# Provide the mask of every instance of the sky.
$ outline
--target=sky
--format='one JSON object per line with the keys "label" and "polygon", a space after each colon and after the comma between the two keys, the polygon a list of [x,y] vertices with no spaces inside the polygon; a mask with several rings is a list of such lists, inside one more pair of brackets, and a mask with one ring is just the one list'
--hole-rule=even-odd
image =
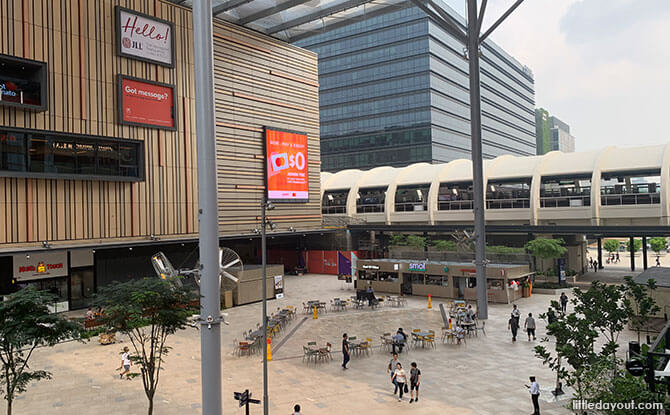
{"label": "sky", "polygon": [[[571,126],[571,134],[576,137],[576,152],[603,148],[612,145],[620,147],[670,143],[670,134],[665,128],[670,119],[667,114],[670,84],[670,0],[525,0],[513,14],[491,35],[491,39],[523,64],[531,68],[534,74],[536,107],[542,107]],[[514,0],[488,0],[483,31],[512,4]],[[464,0],[447,0],[458,13],[464,13]]]}

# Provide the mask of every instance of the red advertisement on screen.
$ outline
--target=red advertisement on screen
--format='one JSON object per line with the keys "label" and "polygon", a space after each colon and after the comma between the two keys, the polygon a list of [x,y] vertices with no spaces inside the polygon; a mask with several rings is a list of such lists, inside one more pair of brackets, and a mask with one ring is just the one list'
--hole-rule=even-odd
{"label": "red advertisement on screen", "polygon": [[276,201],[307,202],[309,197],[309,185],[307,151],[307,134],[283,131],[265,128],[266,140],[266,163],[268,200]]}
{"label": "red advertisement on screen", "polygon": [[175,99],[174,86],[120,76],[119,79],[120,123],[127,124],[168,129],[176,129],[174,114]]}

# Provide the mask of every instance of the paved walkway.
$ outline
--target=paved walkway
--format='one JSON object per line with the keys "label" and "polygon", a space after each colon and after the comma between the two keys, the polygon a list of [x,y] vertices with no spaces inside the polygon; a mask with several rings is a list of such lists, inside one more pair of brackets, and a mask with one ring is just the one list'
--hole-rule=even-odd
{"label": "paved walkway", "polygon": [[[462,345],[438,344],[436,349],[414,350],[402,354],[400,360],[406,368],[415,360],[423,374],[420,403],[398,402],[385,369],[391,356],[377,347],[370,357],[353,357],[348,371],[341,370],[341,354],[335,351],[333,363],[307,364],[302,362],[302,348],[308,341],[329,342],[338,350],[343,332],[360,337],[371,337],[376,347],[381,334],[402,327],[407,331],[416,328],[440,330],[442,324],[437,300],[432,311],[426,309],[427,299],[414,297],[404,309],[385,308],[325,314],[314,321],[310,315],[300,315],[276,341],[285,343],[273,354],[274,360],[269,363],[270,414],[289,414],[294,403],[300,403],[305,414],[350,414],[363,411],[367,414],[385,414],[399,410],[422,414],[498,415],[531,413],[532,407],[525,385],[529,375],[536,375],[542,388],[541,404],[545,415],[570,414],[560,403],[549,403],[555,377],[534,355],[533,348],[538,342],[528,342],[522,334],[514,345],[507,330],[507,320],[511,307],[507,305],[490,305],[486,327],[487,335],[470,338]],[[119,380],[115,370],[120,364],[120,350],[127,342],[102,347],[95,340],[87,343],[68,343],[37,351],[32,360],[32,369],[45,368],[53,373],[54,379],[33,384],[14,406],[17,414],[85,414],[108,415],[146,413],[146,401],[140,380]],[[190,328],[173,335],[168,342],[173,348],[167,359],[155,402],[157,414],[200,414],[200,358],[199,331]],[[232,392],[250,389],[254,397],[262,400],[262,365],[259,356],[237,358],[231,355],[234,338],[242,338],[243,330],[255,327],[261,316],[261,303],[231,308],[222,338],[224,414],[241,414]],[[347,297],[353,293],[352,289],[342,290],[342,283],[333,276],[308,275],[301,277],[286,277],[286,298],[269,302],[269,310],[288,305],[301,306],[303,301],[316,298],[327,302],[334,297]],[[523,314],[543,312],[553,296],[535,295],[517,302]],[[539,336],[544,334],[544,324],[539,322]],[[305,317],[305,321],[290,335],[291,330]],[[251,413],[262,413],[262,409],[256,406]],[[623,335],[621,341],[623,345],[631,335]]]}

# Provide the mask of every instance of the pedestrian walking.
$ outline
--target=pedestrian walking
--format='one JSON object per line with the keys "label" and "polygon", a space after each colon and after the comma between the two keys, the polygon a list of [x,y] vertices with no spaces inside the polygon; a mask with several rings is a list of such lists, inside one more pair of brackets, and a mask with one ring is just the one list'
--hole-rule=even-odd
{"label": "pedestrian walking", "polygon": [[398,391],[398,386],[395,380],[394,376],[397,364],[399,363],[398,357],[398,353],[393,353],[393,356],[388,365],[387,369],[387,373],[390,373],[391,378],[391,382],[394,386],[394,393],[395,395]]}
{"label": "pedestrian walking", "polygon": [[406,374],[400,362],[398,362],[393,376],[393,380],[394,380],[398,390],[399,390],[399,394],[398,401],[402,401],[403,393],[407,391],[407,379]]}
{"label": "pedestrian walking", "polygon": [[531,395],[534,411],[532,415],[540,415],[539,401],[540,389],[535,377],[530,375],[530,379],[531,385],[524,385],[528,388]]}
{"label": "pedestrian walking", "polygon": [[594,272],[597,273],[598,267],[599,264],[597,260],[594,260],[593,263]]}
{"label": "pedestrian walking", "polygon": [[560,303],[562,312],[565,313],[567,308],[568,299],[567,295],[563,292],[560,297]]}
{"label": "pedestrian walking", "polygon": [[532,317],[532,313],[529,313],[528,316],[525,321],[524,326],[527,331],[528,337],[528,341],[532,340],[531,339],[531,334],[534,340],[536,340],[535,330],[536,328],[536,324],[534,318]]}
{"label": "pedestrian walking", "polygon": [[508,330],[511,330],[512,334],[512,341],[515,342],[519,325],[517,318],[516,319],[512,313],[508,322]]}
{"label": "pedestrian walking", "polygon": [[[410,372],[410,404],[414,402],[418,402],[419,396],[419,388],[421,380],[421,372],[418,368],[416,362],[412,362]],[[416,397],[414,397],[414,391],[416,391]]]}
{"label": "pedestrian walking", "polygon": [[294,411],[292,415],[301,415],[301,406],[298,404],[297,403],[294,407]]}
{"label": "pedestrian walking", "polygon": [[118,370],[124,369],[123,370],[120,374],[120,379],[122,379],[125,374],[129,380],[131,378],[127,375],[129,375],[131,364],[129,349],[127,346],[123,348],[123,352],[121,358],[121,365],[122,366],[117,369]]}
{"label": "pedestrian walking", "polygon": [[343,358],[343,362],[342,364],[343,370],[347,370],[347,363],[349,362],[350,358],[349,348],[348,341],[347,342],[348,337],[346,333],[343,334],[342,346]]}
{"label": "pedestrian walking", "polygon": [[616,263],[619,263],[620,261],[620,257],[618,251],[616,254]]}
{"label": "pedestrian walking", "polygon": [[517,325],[518,328],[520,325],[520,318],[521,314],[516,304],[513,304],[512,316],[516,319]]}
{"label": "pedestrian walking", "polygon": [[656,267],[660,267],[661,266],[660,262],[660,258],[657,254],[656,261]]}

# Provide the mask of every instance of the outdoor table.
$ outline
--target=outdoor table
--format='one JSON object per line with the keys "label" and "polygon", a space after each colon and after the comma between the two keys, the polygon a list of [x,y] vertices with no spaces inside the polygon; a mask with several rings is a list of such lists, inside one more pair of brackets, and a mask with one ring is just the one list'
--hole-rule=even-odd
{"label": "outdoor table", "polygon": [[421,331],[419,332],[413,332],[413,334],[417,336],[421,341],[422,347],[425,347],[425,344],[423,340],[426,337],[430,336],[432,333],[425,331]]}
{"label": "outdoor table", "polygon": [[346,310],[347,302],[343,300],[337,300],[333,302],[335,303],[333,304],[337,307],[336,308],[343,311]]}
{"label": "outdoor table", "polygon": [[476,324],[473,320],[472,322],[461,322],[460,325],[465,329],[466,333],[466,334],[470,334],[474,332],[476,332]]}
{"label": "outdoor table", "polygon": [[263,331],[262,329],[258,329],[254,331],[247,336],[246,335],[247,340],[254,340],[255,338],[262,337],[263,335]]}

